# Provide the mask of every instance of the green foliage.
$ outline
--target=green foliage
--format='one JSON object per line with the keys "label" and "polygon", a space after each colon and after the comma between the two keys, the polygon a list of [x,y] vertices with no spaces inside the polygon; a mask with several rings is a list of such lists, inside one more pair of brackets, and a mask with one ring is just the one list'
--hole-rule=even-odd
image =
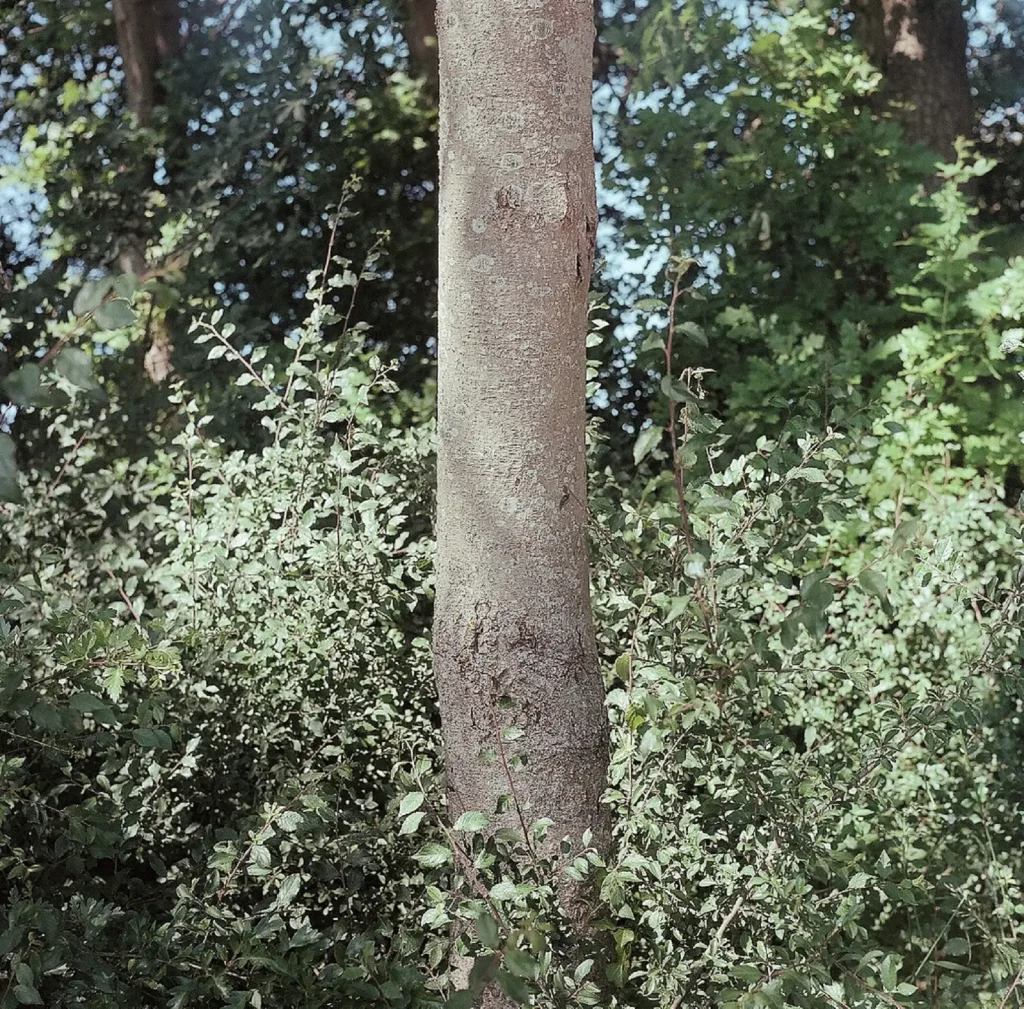
{"label": "green foliage", "polygon": [[[675,333],[668,370],[706,368],[707,407],[735,436],[729,452],[750,451],[764,432],[836,429],[870,440],[871,465],[863,466],[873,499],[896,494],[950,466],[1000,476],[1022,458],[1018,434],[1024,427],[1015,335],[1020,326],[1018,258],[1007,256],[1020,231],[987,227],[991,214],[980,214],[977,189],[997,164],[962,147],[956,164],[943,168],[932,184],[933,159],[902,144],[895,124],[872,116],[870,100],[881,80],[854,43],[822,10],[788,14],[666,2],[651,5],[634,31],[623,36],[628,55],[640,68],[630,98],[610,128],[620,148],[606,172],[635,202],[615,235],[651,265],[659,249],[671,264],[662,276],[621,280],[611,302],[637,335],[622,330],[600,352],[608,404],[605,426],[618,467],[627,462],[620,431],[638,429],[649,418],[663,428],[665,404],[659,393],[670,302]],[[645,441],[635,442],[634,462],[644,457],[657,434],[650,427]]]}
{"label": "green foliage", "polygon": [[[2,763],[0,786],[4,963],[18,986],[8,986],[1,1004],[177,1005],[336,1005],[338,998],[416,1006],[423,979],[408,963],[417,936],[400,934],[386,910],[405,900],[418,870],[388,805],[395,790],[391,772],[413,744],[421,754],[433,749],[423,621],[427,553],[421,524],[409,514],[426,491],[428,431],[394,431],[370,407],[390,380],[374,357],[358,350],[358,331],[339,343],[322,338],[331,320],[326,283],[311,292],[310,321],[290,340],[291,359],[279,372],[256,350],[242,356],[212,321],[194,328],[211,359],[228,356],[271,440],[261,452],[247,455],[206,436],[207,420],[186,392],[176,394],[181,431],[167,451],[120,472],[133,513],[121,536],[112,528],[89,550],[90,531],[111,495],[110,475],[79,451],[53,482],[29,472],[16,530],[4,545]],[[113,599],[108,612],[87,612],[74,597]],[[76,551],[73,507],[87,509]],[[356,284],[347,262],[337,262],[339,283]]]}
{"label": "green foliage", "polygon": [[[991,207],[979,218],[977,193],[997,164],[961,151],[960,163],[941,174],[942,185],[928,185],[933,159],[902,144],[895,124],[871,116],[871,99],[881,80],[831,10],[780,13],[755,6],[743,11],[715,4],[683,5],[668,0],[650,6],[634,30],[622,36],[628,59],[640,68],[620,115],[607,125],[620,148],[605,173],[636,200],[614,235],[650,265],[660,251],[701,264],[706,274],[689,278],[677,312],[677,331],[700,335],[676,340],[673,368],[706,367],[709,406],[739,437],[734,447],[748,451],[765,429],[835,426],[853,433],[881,402],[887,421],[904,429],[878,463],[875,494],[890,494],[949,459],[998,474],[1020,458],[1021,402],[1012,360],[999,350],[1004,330],[1017,327],[1014,297],[1001,304],[995,291],[1012,289],[1021,229],[991,230]],[[667,303],[672,281],[648,274],[620,280],[615,299],[622,317],[653,329],[605,351],[630,377],[609,391],[613,427],[635,424],[660,410],[652,390],[650,361],[659,359],[665,316],[635,298],[648,290]]]}
{"label": "green foliage", "polygon": [[930,200],[939,212],[936,222],[922,224],[906,245],[922,249],[924,257],[912,282],[896,291],[916,321],[877,347],[870,359],[899,358],[899,374],[885,383],[879,395],[889,436],[879,451],[872,475],[881,493],[895,493],[905,481],[926,477],[943,458],[968,467],[969,472],[991,468],[999,472],[1020,456],[1019,433],[1024,426],[1017,365],[1014,359],[1021,317],[1019,260],[1006,263],[986,254],[984,233],[969,226],[976,212],[963,193],[968,181],[989,171],[991,162],[961,163],[943,173],[946,181]]}
{"label": "green foliage", "polygon": [[[362,352],[321,339],[325,302],[317,295],[283,369],[235,349],[220,319],[196,324],[193,336],[214,360],[228,359],[272,438],[259,453],[244,453],[205,436],[204,416],[182,390],[182,430],[172,448],[146,465],[167,475],[135,486],[150,504],[136,516],[153,545],[146,563],[120,549],[43,551],[66,502],[109,494],[106,474],[75,457],[54,487],[28,471],[4,578],[4,757],[0,778],[6,1004],[184,1005],[313,1004],[467,1005],[491,982],[520,1004],[571,1006],[712,1003],[728,1006],[997,1006],[1020,966],[1021,876],[1020,682],[1016,524],[977,479],[963,489],[871,503],[842,436],[762,438],[754,452],[733,458],[720,425],[706,414],[698,375],[672,384],[680,468],[674,474],[668,435],[645,439],[644,462],[669,466],[627,495],[607,473],[595,492],[595,602],[608,669],[614,751],[610,783],[618,843],[610,854],[563,845],[561,868],[532,854],[549,825],[537,822],[528,843],[508,829],[489,834],[489,811],[470,811],[448,825],[441,805],[424,626],[429,595],[425,527],[428,431],[394,431],[381,418],[388,373]],[[600,896],[591,934],[581,942],[555,904],[562,871]],[[110,612],[89,613],[69,600],[81,593],[102,566]],[[451,952],[467,959],[467,974],[447,975]]]}
{"label": "green foliage", "polygon": [[[250,419],[187,335],[192,317],[219,310],[253,343],[279,355],[285,337],[304,319],[308,268],[321,258],[331,229],[331,205],[348,201],[357,212],[336,236],[337,252],[356,260],[383,230],[392,230],[388,272],[359,299],[352,321],[371,323],[388,359],[403,359],[409,387],[417,388],[431,368],[423,356],[432,331],[430,304],[434,282],[434,185],[433,114],[414,83],[395,65],[400,42],[389,9],[377,0],[340,6],[290,2],[287,17],[276,2],[230,4],[201,0],[180,7],[183,50],[160,69],[162,103],[145,129],[127,111],[110,4],[17,0],[0,54],[0,89],[9,144],[0,153],[0,223],[14,219],[10,244],[0,235],[0,257],[15,276],[15,290],[0,304],[0,331],[6,348],[0,376],[86,331],[120,358],[103,362],[108,382],[127,386],[122,404],[132,421],[110,431],[139,456],[168,439],[166,390],[145,379],[141,361],[159,333],[167,337],[174,369],[212,417],[219,435],[246,445]],[[343,317],[349,306],[345,289],[332,289],[326,296]],[[23,426],[21,454],[45,451]],[[69,312],[95,320],[71,332],[66,322]]]}
{"label": "green foliage", "polygon": [[[654,998],[731,1006],[880,1006],[906,1000],[933,1006],[996,1005],[1021,965],[1022,870],[1020,732],[1024,685],[1019,674],[1019,590],[1016,583],[1017,525],[978,483],[967,491],[872,505],[858,494],[841,440],[768,441],[714,473],[686,472],[686,508],[681,514],[670,473],[650,481],[639,503],[612,492],[599,512],[598,622],[606,631],[609,658],[625,641],[609,696],[617,745],[612,764],[612,792],[620,843],[601,890],[612,912],[619,973]],[[708,435],[698,449],[720,451],[719,436]]]}
{"label": "green foliage", "polygon": [[[860,378],[865,344],[877,328],[898,325],[901,314],[889,290],[912,270],[912,259],[897,243],[925,215],[909,201],[931,167],[927,159],[901,146],[895,125],[872,118],[867,104],[880,79],[854,44],[834,31],[826,14],[804,10],[787,17],[755,7],[748,12],[715,4],[683,5],[669,0],[651,5],[638,29],[625,37],[629,59],[642,68],[631,97],[614,126],[620,152],[607,171],[617,187],[636,196],[636,208],[616,234],[625,247],[649,258],[657,247],[699,261],[707,272],[680,317],[710,335],[707,345],[695,340],[680,348],[680,364],[714,369],[708,388],[724,416],[753,438],[759,419],[786,418],[793,400],[834,378],[840,383]],[[624,285],[621,293],[631,305],[637,294]]]}

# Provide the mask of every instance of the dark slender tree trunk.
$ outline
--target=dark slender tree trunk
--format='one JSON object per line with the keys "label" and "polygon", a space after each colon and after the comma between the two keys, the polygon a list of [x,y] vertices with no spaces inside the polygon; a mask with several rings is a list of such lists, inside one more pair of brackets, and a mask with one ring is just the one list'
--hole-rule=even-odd
{"label": "dark slender tree trunk", "polygon": [[125,95],[128,106],[136,115],[141,126],[149,125],[154,108],[163,99],[157,80],[157,72],[162,62],[177,52],[180,38],[177,0],[113,0],[113,13],[120,55],[125,76]]}
{"label": "dark slender tree trunk", "polygon": [[405,13],[403,29],[404,37],[410,52],[410,70],[413,76],[424,79],[424,92],[430,104],[436,104],[438,95],[438,57],[436,19],[436,0],[403,0]]}
{"label": "dark slender tree trunk", "polygon": [[971,137],[974,131],[974,111],[966,67],[967,26],[959,0],[853,0],[856,30],[871,60],[886,77],[881,102],[891,108],[901,123],[906,137],[910,142],[923,144],[945,158],[954,158],[954,140],[960,136]]}
{"label": "dark slender tree trunk", "polygon": [[[154,109],[165,100],[157,74],[162,63],[176,54],[180,47],[178,0],[112,0],[112,9],[124,76],[125,101],[141,127],[151,126]],[[173,351],[164,312],[150,312],[147,345],[143,358],[143,371],[157,385],[174,372],[171,358]],[[142,275],[147,268],[145,227],[142,222],[128,221],[121,238],[117,264],[122,271]]]}

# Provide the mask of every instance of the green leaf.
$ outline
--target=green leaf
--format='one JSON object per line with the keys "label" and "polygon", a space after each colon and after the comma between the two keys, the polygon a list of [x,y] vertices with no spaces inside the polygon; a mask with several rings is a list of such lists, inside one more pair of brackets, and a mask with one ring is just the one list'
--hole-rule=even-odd
{"label": "green leaf", "polygon": [[110,666],[104,671],[103,678],[103,684],[109,698],[116,703],[121,697],[126,679],[126,673],[123,668],[116,666]]}
{"label": "green leaf", "polygon": [[549,830],[554,823],[551,819],[542,816],[531,825],[530,831],[534,841],[537,845],[542,845],[546,838]]}
{"label": "green leaf", "polygon": [[162,730],[148,727],[138,729],[134,731],[133,735],[137,743],[141,746],[148,749],[170,749],[172,745],[172,741],[169,734]]}
{"label": "green leaf", "polygon": [[666,310],[668,307],[667,303],[661,299],[649,297],[640,299],[633,304],[632,308],[637,311],[642,312],[652,312],[662,310]]}
{"label": "green leaf", "polygon": [[59,711],[51,704],[44,701],[39,701],[31,708],[29,715],[38,726],[48,732],[58,732],[64,727]]}
{"label": "green leaf", "polygon": [[882,961],[878,968],[881,981],[884,989],[888,992],[892,992],[895,988],[897,984],[897,977],[899,969],[902,964],[902,958],[894,954],[889,954]]}
{"label": "green leaf", "polygon": [[95,280],[86,282],[78,292],[73,303],[72,309],[74,316],[81,316],[99,309],[104,299],[114,285],[114,277],[106,276]]}
{"label": "green leaf", "polygon": [[676,332],[680,333],[702,347],[708,347],[708,339],[704,329],[697,324],[691,321],[683,321],[677,325]]}
{"label": "green leaf", "polygon": [[6,957],[18,947],[25,933],[25,929],[22,925],[12,928],[0,935],[0,957]]}
{"label": "green leaf", "polygon": [[279,889],[276,900],[277,907],[286,907],[290,905],[298,894],[301,887],[302,881],[301,875],[296,873],[285,877]]}
{"label": "green leaf", "polygon": [[517,948],[511,948],[506,951],[504,958],[504,965],[509,971],[518,977],[532,979],[538,975],[539,965],[536,960],[525,951]]}
{"label": "green leaf", "polygon": [[466,811],[457,820],[453,828],[453,830],[470,833],[478,833],[486,828],[490,821],[488,816],[480,812],[474,811]]}
{"label": "green leaf", "polygon": [[698,400],[685,386],[682,382],[675,380],[669,376],[664,376],[661,381],[660,386],[662,393],[672,400],[678,402],[686,402],[694,405],[698,404]]}
{"label": "green leaf", "polygon": [[473,992],[469,990],[455,992],[445,1003],[445,1009],[472,1009],[474,998]]}
{"label": "green leaf", "polygon": [[20,503],[24,500],[20,485],[20,481],[15,459],[15,445],[13,440],[8,434],[0,433],[0,501],[5,501],[11,503]]}
{"label": "green leaf", "polygon": [[700,498],[693,510],[703,515],[711,515],[727,513],[738,514],[741,508],[731,499],[715,494],[709,494]]}
{"label": "green leaf", "polygon": [[415,811],[421,807],[425,799],[425,794],[422,792],[411,792],[402,797],[399,809],[399,816],[405,816]]}
{"label": "green leaf", "polygon": [[384,982],[380,986],[380,993],[386,1000],[390,1002],[401,998],[402,994],[402,986],[395,981],[389,980]]}
{"label": "green leaf", "polygon": [[807,601],[808,605],[818,610],[823,610],[831,603],[834,594],[832,586],[828,580],[828,571],[819,571],[808,576],[802,580],[800,588],[801,596]]}
{"label": "green leaf", "polygon": [[878,571],[870,568],[866,568],[859,573],[858,581],[862,588],[869,594],[883,601],[888,601],[888,589],[886,577]]}
{"label": "green leaf", "polygon": [[138,278],[133,273],[125,273],[118,276],[113,282],[113,291],[118,297],[130,300],[138,288],[139,284]]}
{"label": "green leaf", "polygon": [[15,997],[18,1003],[28,1005],[42,1005],[43,1001],[39,993],[34,986],[23,984],[18,984],[13,989]]}
{"label": "green leaf", "polygon": [[508,971],[500,969],[497,976],[498,987],[510,998],[522,1006],[529,1002],[531,995],[530,989],[522,978],[517,977]]}
{"label": "green leaf", "polygon": [[664,431],[660,426],[651,426],[643,430],[638,437],[634,446],[633,455],[635,464],[639,465],[642,460],[647,456],[660,441],[663,435]]}
{"label": "green leaf", "polygon": [[914,519],[904,519],[894,531],[892,541],[892,549],[897,553],[903,553],[917,536],[920,531],[920,522]]}
{"label": "green leaf", "polygon": [[19,406],[28,406],[37,405],[41,398],[41,369],[37,364],[28,363],[14,371],[3,380],[2,387],[10,401]]}
{"label": "green leaf", "polygon": [[828,480],[827,474],[822,470],[812,467],[802,467],[793,470],[791,474],[792,478],[801,478],[810,483],[817,484],[825,484]]}
{"label": "green leaf", "polygon": [[82,713],[92,713],[102,709],[107,708],[106,702],[92,693],[85,691],[81,691],[74,694],[69,701],[69,706],[73,709]]}
{"label": "green leaf", "polygon": [[435,842],[426,844],[413,856],[415,860],[425,867],[430,868],[437,868],[449,863],[452,859],[452,854],[449,849]]}
{"label": "green leaf", "polygon": [[489,914],[485,912],[476,919],[476,928],[483,945],[494,950],[500,949],[502,944],[498,922]]}
{"label": "green leaf", "polygon": [[278,820],[279,825],[281,829],[287,832],[294,832],[300,828],[304,822],[302,814],[293,810],[285,810],[281,814]]}
{"label": "green leaf", "polygon": [[399,836],[410,835],[415,833],[426,814],[425,811],[418,811],[407,816],[402,823],[399,832]]}
{"label": "green leaf", "polygon": [[58,356],[55,363],[57,373],[75,387],[87,392],[95,393],[101,391],[101,387],[93,375],[92,370],[92,360],[90,356],[79,348],[71,347],[65,347]]}
{"label": "green leaf", "polygon": [[484,956],[476,958],[470,972],[469,981],[470,990],[476,993],[481,993],[495,977],[500,966],[500,957],[496,954],[489,954]]}
{"label": "green leaf", "polygon": [[508,880],[502,880],[494,885],[489,892],[491,899],[497,901],[501,901],[514,899],[519,894],[515,884]]}
{"label": "green leaf", "polygon": [[103,331],[121,329],[132,325],[135,321],[136,316],[128,302],[122,299],[114,299],[102,305],[95,313],[93,317],[99,329]]}

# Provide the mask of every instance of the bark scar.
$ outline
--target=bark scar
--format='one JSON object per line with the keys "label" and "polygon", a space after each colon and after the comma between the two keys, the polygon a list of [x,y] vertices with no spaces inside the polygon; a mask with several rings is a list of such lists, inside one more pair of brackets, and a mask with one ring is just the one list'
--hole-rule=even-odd
{"label": "bark scar", "polygon": [[577,243],[576,260],[576,271],[577,281],[582,283],[587,282],[593,266],[596,244],[596,222],[591,214],[587,212],[584,223],[584,235],[582,241]]}

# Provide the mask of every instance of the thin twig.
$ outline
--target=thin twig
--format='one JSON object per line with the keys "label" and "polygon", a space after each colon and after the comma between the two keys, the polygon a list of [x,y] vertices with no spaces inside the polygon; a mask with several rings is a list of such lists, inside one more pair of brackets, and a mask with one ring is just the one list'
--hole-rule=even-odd
{"label": "thin twig", "polygon": [[86,439],[90,436],[88,431],[81,435],[74,445],[70,453],[64,461],[58,473],[47,489],[42,499],[44,503],[48,500],[55,489],[60,483],[69,465]]}
{"label": "thin twig", "polygon": [[501,726],[495,725],[498,744],[498,751],[509,785],[511,796],[522,831],[524,841],[533,861],[537,863],[537,855],[531,841],[521,805],[519,801],[510,767],[508,763],[504,748],[501,732]]}
{"label": "thin twig", "polygon": [[1000,1003],[998,1009],[1005,1009],[1012,994],[1024,978],[1024,966],[1023,964]]}
{"label": "thin twig", "polygon": [[126,605],[131,616],[136,623],[141,623],[140,616],[134,608],[130,599],[127,595],[119,578],[108,566],[103,569],[117,584],[119,595]]}
{"label": "thin twig", "polygon": [[739,914],[752,892],[753,888],[751,885],[742,893],[737,898],[729,912],[722,921],[714,936],[714,940],[717,944],[721,942],[727,929]]}

